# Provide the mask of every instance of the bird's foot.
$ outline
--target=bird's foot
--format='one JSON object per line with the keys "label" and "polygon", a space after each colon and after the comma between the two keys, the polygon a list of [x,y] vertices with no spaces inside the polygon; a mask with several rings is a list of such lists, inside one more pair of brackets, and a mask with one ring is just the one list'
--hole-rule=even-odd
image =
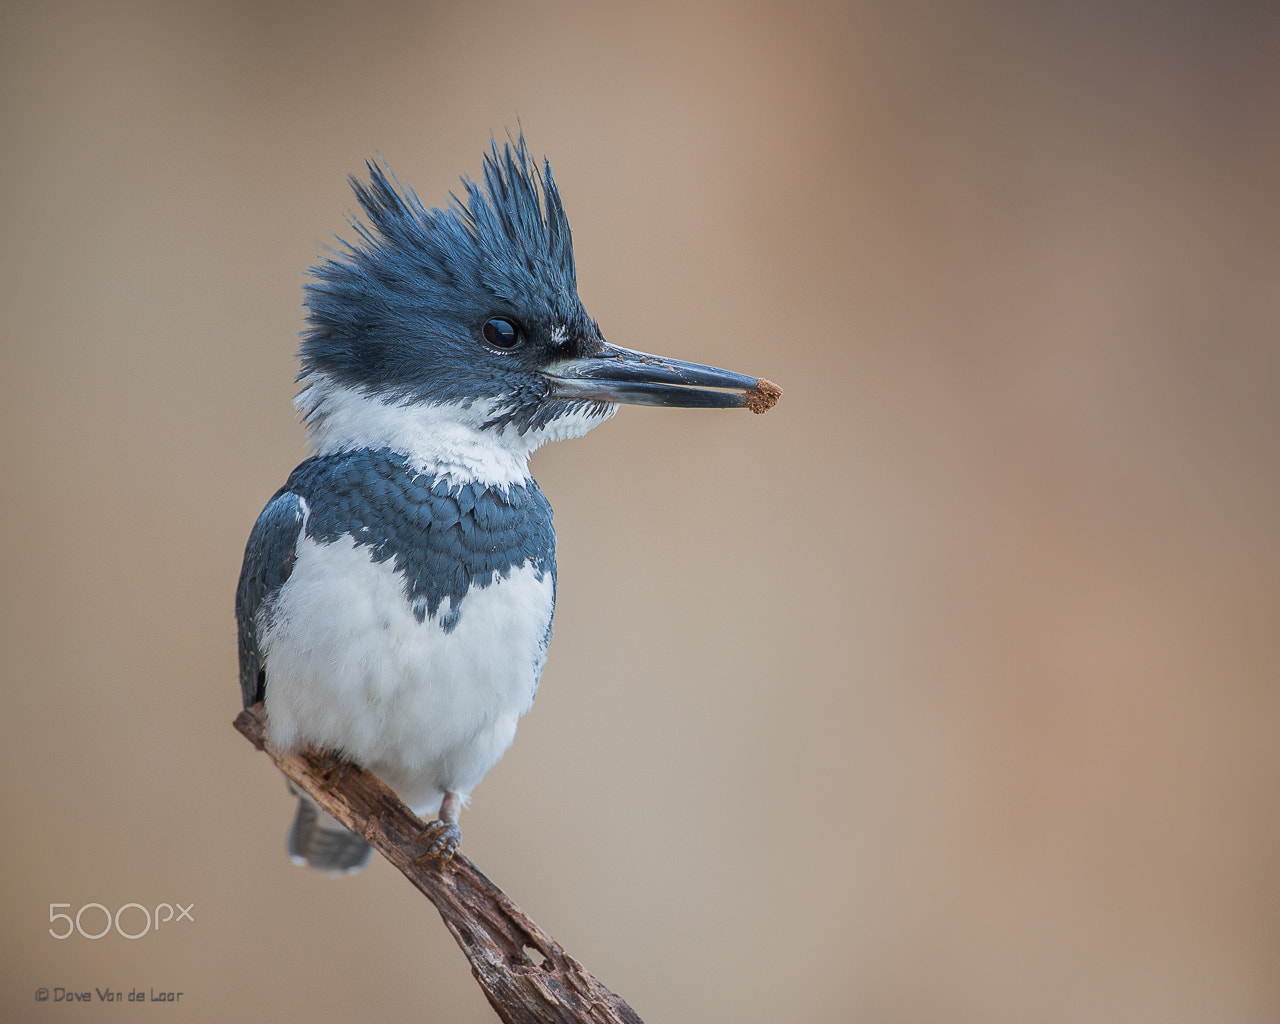
{"label": "bird's foot", "polygon": [[418,862],[431,861],[446,861],[452,858],[461,840],[461,829],[455,822],[437,819],[428,823],[419,835],[419,841],[427,843],[424,852],[414,860]]}
{"label": "bird's foot", "polygon": [[349,769],[353,767],[354,762],[335,751],[327,750],[320,753],[320,765],[318,773],[326,792],[330,792],[340,784]]}

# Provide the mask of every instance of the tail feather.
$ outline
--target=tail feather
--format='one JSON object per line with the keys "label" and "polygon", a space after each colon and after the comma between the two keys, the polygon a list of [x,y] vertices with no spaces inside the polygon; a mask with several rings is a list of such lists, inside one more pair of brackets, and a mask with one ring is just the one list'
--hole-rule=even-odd
{"label": "tail feather", "polygon": [[340,875],[351,874],[361,870],[370,860],[372,849],[365,840],[346,829],[305,795],[299,794],[299,807],[288,837],[288,852],[294,863],[332,874]]}

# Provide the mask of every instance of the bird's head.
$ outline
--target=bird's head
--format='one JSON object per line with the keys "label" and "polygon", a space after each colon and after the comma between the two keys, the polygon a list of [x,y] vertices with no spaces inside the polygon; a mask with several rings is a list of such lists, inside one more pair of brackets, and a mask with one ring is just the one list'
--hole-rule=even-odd
{"label": "bird's head", "polygon": [[725,370],[653,356],[607,344],[578,298],[570,229],[549,162],[537,167],[522,137],[514,144],[490,144],[480,184],[464,177],[465,203],[454,196],[446,209],[428,209],[382,165],[369,163],[369,182],[351,181],[368,223],[352,220],[357,237],[316,267],[305,292],[309,327],[302,339],[299,405],[319,450],[381,446],[446,455],[446,448],[499,448],[522,458],[545,441],[581,435],[612,414],[620,403],[697,407],[745,407],[764,412],[780,393],[769,383]]}

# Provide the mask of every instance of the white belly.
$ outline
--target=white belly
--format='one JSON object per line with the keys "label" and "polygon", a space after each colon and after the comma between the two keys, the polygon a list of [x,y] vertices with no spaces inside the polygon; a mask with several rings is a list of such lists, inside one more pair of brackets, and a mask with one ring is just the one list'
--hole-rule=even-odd
{"label": "white belly", "polygon": [[554,601],[552,576],[522,565],[484,588],[473,587],[460,602],[460,618],[449,634],[436,623],[449,610],[447,597],[435,618],[419,623],[404,595],[403,581],[390,560],[378,564],[349,537],[325,544],[299,537],[294,568],[261,625],[267,680],[265,703],[273,743],[286,750],[309,745],[335,750],[377,773],[419,814],[437,813],[444,791],[466,796],[511,745],[518,718],[530,708],[546,654],[545,643]]}

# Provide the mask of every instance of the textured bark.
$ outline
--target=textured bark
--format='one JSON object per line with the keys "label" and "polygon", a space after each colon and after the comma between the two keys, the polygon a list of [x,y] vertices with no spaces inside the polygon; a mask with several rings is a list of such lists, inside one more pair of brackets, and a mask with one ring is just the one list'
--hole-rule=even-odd
{"label": "textured bark", "polygon": [[604,987],[464,856],[456,854],[448,862],[415,860],[423,850],[419,837],[424,825],[378,777],[353,765],[336,774],[323,756],[313,751],[285,755],[270,747],[261,703],[239,714],[234,726],[259,749],[265,751],[284,774],[343,825],[362,836],[433,903],[470,962],[473,973],[499,1017],[509,1024],[532,1024],[536,1022],[596,1022],[600,1024],[642,1024],[640,1018],[625,1001]]}

